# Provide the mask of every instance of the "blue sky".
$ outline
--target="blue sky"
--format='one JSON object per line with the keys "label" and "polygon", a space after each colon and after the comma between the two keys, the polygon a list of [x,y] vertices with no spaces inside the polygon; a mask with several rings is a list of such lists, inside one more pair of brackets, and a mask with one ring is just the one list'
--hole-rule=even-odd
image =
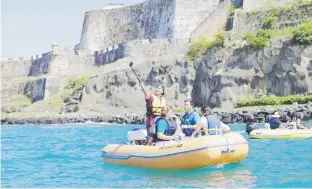
{"label": "blue sky", "polygon": [[85,11],[100,9],[109,3],[123,3],[129,5],[141,2],[144,0],[1,0],[1,57],[3,58],[23,56],[31,56],[44,53],[50,51],[52,42],[55,41],[59,44],[60,48],[73,46],[79,43],[83,21]]}

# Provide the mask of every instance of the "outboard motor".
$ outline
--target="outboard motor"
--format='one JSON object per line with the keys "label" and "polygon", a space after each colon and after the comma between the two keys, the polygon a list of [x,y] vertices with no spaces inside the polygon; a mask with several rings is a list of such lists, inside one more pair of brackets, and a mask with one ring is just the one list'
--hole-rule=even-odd
{"label": "outboard motor", "polygon": [[246,131],[248,134],[249,135],[252,130],[258,129],[258,124],[256,123],[247,123],[246,127]]}
{"label": "outboard motor", "polygon": [[147,142],[147,131],[144,129],[136,128],[132,130],[127,133],[128,140],[131,144],[142,145],[146,144]]}

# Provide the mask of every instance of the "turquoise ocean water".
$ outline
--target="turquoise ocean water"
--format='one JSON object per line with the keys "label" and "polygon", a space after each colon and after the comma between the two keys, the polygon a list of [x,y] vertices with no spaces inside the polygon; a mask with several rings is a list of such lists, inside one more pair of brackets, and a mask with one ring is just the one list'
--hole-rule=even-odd
{"label": "turquoise ocean water", "polygon": [[[1,188],[20,187],[24,188],[81,187],[95,188],[118,187],[122,188],[137,187],[145,188],[150,187],[245,187],[251,188],[256,187],[267,188],[271,187],[296,188],[303,187],[307,188],[312,187],[312,139],[303,139],[281,140],[274,139],[254,140],[248,139],[249,145],[249,154],[245,160],[239,163],[217,167],[211,167],[194,170],[182,171],[163,171],[108,164],[104,163],[101,157],[101,149],[106,145],[112,143],[118,143],[126,140],[127,131],[141,126],[86,124],[70,124],[66,125],[45,125],[5,126],[1,128]],[[233,131],[240,131],[246,129],[244,124],[230,125]],[[306,124],[312,126],[311,121]],[[243,135],[248,138],[245,132]]]}

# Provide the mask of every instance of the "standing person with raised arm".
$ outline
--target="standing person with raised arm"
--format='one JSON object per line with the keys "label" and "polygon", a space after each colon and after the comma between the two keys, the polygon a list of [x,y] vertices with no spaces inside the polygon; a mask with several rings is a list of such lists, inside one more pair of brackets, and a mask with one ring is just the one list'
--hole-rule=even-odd
{"label": "standing person with raised arm", "polygon": [[165,107],[166,105],[166,101],[164,97],[164,86],[160,85],[157,85],[154,94],[153,94],[146,90],[146,89],[140,78],[137,76],[136,72],[132,69],[133,64],[131,61],[129,65],[136,76],[139,82],[139,84],[143,92],[145,97],[146,107],[146,114],[147,118],[146,121],[146,125],[147,133],[149,138],[148,142],[150,143],[153,139],[155,134],[155,124],[154,122],[156,117],[161,116],[161,109]]}

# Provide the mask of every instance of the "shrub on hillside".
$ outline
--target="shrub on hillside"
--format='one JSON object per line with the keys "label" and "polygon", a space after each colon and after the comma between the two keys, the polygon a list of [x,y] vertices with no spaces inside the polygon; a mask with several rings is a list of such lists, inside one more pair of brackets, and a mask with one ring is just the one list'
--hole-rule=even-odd
{"label": "shrub on hillside", "polygon": [[70,93],[74,94],[78,91],[82,89],[86,84],[88,82],[89,78],[88,76],[78,76],[80,77],[70,79],[69,83],[65,87],[65,89],[73,91]]}
{"label": "shrub on hillside", "polygon": [[188,60],[194,61],[198,58],[209,49],[215,46],[219,46],[223,45],[224,39],[224,33],[218,33],[214,41],[207,41],[206,39],[202,39],[198,40],[191,44],[186,54],[185,58]]}
{"label": "shrub on hillside", "polygon": [[268,45],[269,41],[269,38],[264,37],[257,34],[247,34],[244,38],[250,46],[257,48],[262,48]]}
{"label": "shrub on hillside", "polygon": [[299,103],[297,104],[302,104],[307,103],[311,101],[312,103],[312,95],[302,96],[304,95],[292,95],[290,96],[285,96],[279,97],[275,96],[262,98],[258,98],[243,100],[241,100],[236,103],[236,107],[255,106],[276,105],[291,104],[295,102]]}
{"label": "shrub on hillside", "polygon": [[272,30],[266,30],[260,29],[257,34],[259,36],[261,36],[265,38],[269,39],[273,36],[276,35],[276,31]]}
{"label": "shrub on hillside", "polygon": [[244,38],[247,42],[247,43],[253,47],[258,48],[262,48],[268,45],[270,41],[271,37],[277,35],[277,31],[273,30],[265,30],[261,29],[255,34],[246,34]]}
{"label": "shrub on hillside", "polygon": [[300,25],[300,26],[293,30],[293,35],[294,33],[293,39],[295,43],[304,44],[308,44],[312,43],[312,21],[310,21],[305,23],[304,23]]}
{"label": "shrub on hillside", "polygon": [[274,9],[272,10],[268,10],[268,11],[265,16],[262,20],[262,26],[264,29],[268,29],[273,27],[275,23],[276,24],[278,20],[278,14],[279,14],[278,10]]}

